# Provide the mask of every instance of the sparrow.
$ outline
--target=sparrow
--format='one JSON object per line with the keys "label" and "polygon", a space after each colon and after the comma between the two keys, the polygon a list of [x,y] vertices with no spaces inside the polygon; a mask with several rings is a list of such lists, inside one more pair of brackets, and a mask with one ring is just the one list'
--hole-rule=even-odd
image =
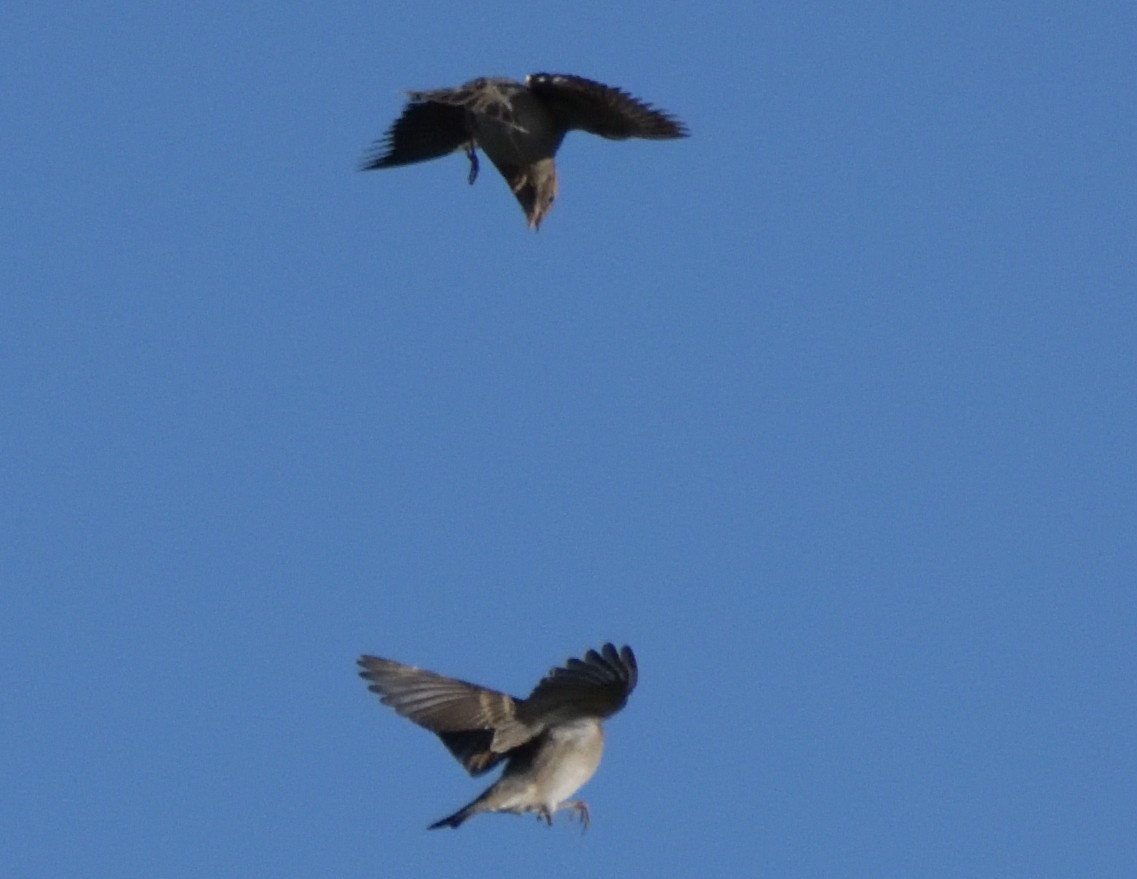
{"label": "sparrow", "polygon": [[359,657],[360,674],[384,704],[436,735],[472,776],[481,775],[505,760],[505,767],[499,779],[465,807],[430,825],[429,829],[456,828],[472,816],[485,812],[535,813],[551,827],[556,811],[569,810],[579,816],[584,830],[590,822],[589,810],[585,801],[569,799],[593,776],[601,759],[604,737],[601,721],[621,709],[637,683],[637,664],[631,648],[607,644],[579,659],[571,658],[561,667],[553,668],[524,699],[379,657],[366,655]]}
{"label": "sparrow", "polygon": [[471,163],[467,181],[473,185],[479,170],[476,148],[481,148],[508,183],[526,215],[529,228],[538,229],[557,195],[557,178],[554,157],[568,131],[578,129],[616,140],[631,138],[670,139],[689,136],[686,127],[675,118],[617,88],[581,77],[563,74],[538,73],[527,76],[523,83],[503,77],[480,77],[455,88],[408,92],[409,101],[400,115],[362,163],[362,171],[416,163],[463,150]]}

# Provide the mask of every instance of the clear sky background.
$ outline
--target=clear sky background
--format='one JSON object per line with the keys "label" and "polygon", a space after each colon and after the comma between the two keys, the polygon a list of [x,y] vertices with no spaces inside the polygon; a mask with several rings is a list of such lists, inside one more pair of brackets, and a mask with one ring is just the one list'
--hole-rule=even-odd
{"label": "clear sky background", "polygon": [[[147,4],[7,2],[0,13],[0,290],[0,876],[190,877],[1135,876],[1137,868],[1137,6],[1115,4],[679,3],[424,3]],[[377,703],[354,673],[356,656],[369,651],[524,695],[549,667],[609,639],[636,648],[641,685],[609,726],[605,762],[585,790],[594,825],[486,815],[453,832],[424,829],[481,791],[434,738]],[[401,91],[539,71],[572,72],[618,85],[680,116],[694,135],[686,141],[613,143],[573,133],[559,154],[560,198],[538,235],[490,165],[470,188],[462,155],[411,168],[358,174],[358,161],[401,110]]]}

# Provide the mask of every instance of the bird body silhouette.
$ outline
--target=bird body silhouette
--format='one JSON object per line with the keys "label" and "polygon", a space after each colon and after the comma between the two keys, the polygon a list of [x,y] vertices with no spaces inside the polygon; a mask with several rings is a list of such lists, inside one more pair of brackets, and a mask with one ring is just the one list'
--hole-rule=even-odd
{"label": "bird body silhouette", "polygon": [[359,658],[360,674],[385,705],[436,734],[471,775],[480,775],[505,760],[502,776],[468,805],[429,826],[456,828],[472,816],[483,812],[536,813],[550,826],[557,811],[573,810],[586,828],[590,818],[587,804],[570,798],[593,776],[601,759],[604,737],[601,721],[622,708],[637,682],[638,670],[632,649],[606,644],[599,651],[589,650],[582,659],[569,659],[564,666],[552,669],[524,699],[367,654]]}
{"label": "bird body silhouette", "polygon": [[688,136],[686,128],[678,120],[617,88],[573,75],[541,73],[527,76],[524,83],[501,77],[481,77],[456,88],[408,92],[409,102],[361,168],[365,170],[388,168],[434,159],[461,149],[470,160],[469,181],[472,185],[478,174],[477,147],[482,149],[507,182],[526,215],[529,226],[536,230],[550,209],[558,191],[554,157],[568,131],[578,129],[615,140],[631,138],[668,139]]}

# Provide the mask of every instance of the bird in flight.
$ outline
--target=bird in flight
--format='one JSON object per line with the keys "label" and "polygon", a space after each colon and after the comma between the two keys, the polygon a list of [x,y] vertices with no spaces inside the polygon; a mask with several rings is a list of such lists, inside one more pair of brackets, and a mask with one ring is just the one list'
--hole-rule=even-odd
{"label": "bird in flight", "polygon": [[578,129],[618,141],[629,138],[670,139],[685,137],[689,134],[682,122],[617,88],[574,75],[542,73],[528,75],[523,83],[506,78],[478,78],[456,88],[408,92],[409,102],[361,166],[364,171],[424,162],[463,149],[470,162],[468,181],[473,184],[479,169],[476,149],[480,147],[506,180],[525,213],[529,227],[537,230],[557,195],[557,178],[554,157],[568,131]]}
{"label": "bird in flight", "polygon": [[621,709],[637,683],[637,664],[631,648],[607,644],[550,671],[524,699],[379,657],[364,655],[359,658],[360,674],[384,704],[436,735],[472,776],[478,776],[505,760],[505,767],[499,779],[465,807],[429,826],[456,828],[473,815],[485,812],[535,813],[551,827],[556,811],[571,810],[579,816],[584,829],[589,825],[589,809],[583,800],[569,800],[594,774],[601,760],[604,738],[601,721]]}

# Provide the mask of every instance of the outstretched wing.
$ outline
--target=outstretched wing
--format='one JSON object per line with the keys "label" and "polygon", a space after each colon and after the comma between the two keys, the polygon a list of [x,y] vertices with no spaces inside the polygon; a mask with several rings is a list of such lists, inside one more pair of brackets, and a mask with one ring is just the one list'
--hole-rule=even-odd
{"label": "outstretched wing", "polygon": [[465,111],[460,107],[434,102],[412,102],[406,105],[401,114],[363,162],[361,170],[370,170],[405,165],[438,158],[465,147],[472,139],[466,125]]}
{"label": "outstretched wing", "polygon": [[358,661],[361,676],[369,682],[369,690],[380,696],[381,702],[439,737],[450,751],[472,775],[478,775],[493,767],[513,748],[529,740],[533,734],[517,717],[517,701],[506,694],[378,657],[364,655]]}
{"label": "outstretched wing", "polygon": [[579,129],[611,139],[624,139],[633,137],[653,139],[670,139],[688,136],[688,132],[684,125],[668,113],[663,112],[619,89],[578,76],[560,74],[538,73],[526,77],[526,86],[542,100],[562,125],[569,129]]}
{"label": "outstretched wing", "polygon": [[598,651],[590,649],[582,659],[569,659],[563,667],[554,668],[517,707],[518,714],[528,726],[544,728],[550,725],[582,718],[606,718],[621,709],[637,683],[638,672],[635,657],[630,647],[624,646],[618,650],[613,644],[607,643]]}

